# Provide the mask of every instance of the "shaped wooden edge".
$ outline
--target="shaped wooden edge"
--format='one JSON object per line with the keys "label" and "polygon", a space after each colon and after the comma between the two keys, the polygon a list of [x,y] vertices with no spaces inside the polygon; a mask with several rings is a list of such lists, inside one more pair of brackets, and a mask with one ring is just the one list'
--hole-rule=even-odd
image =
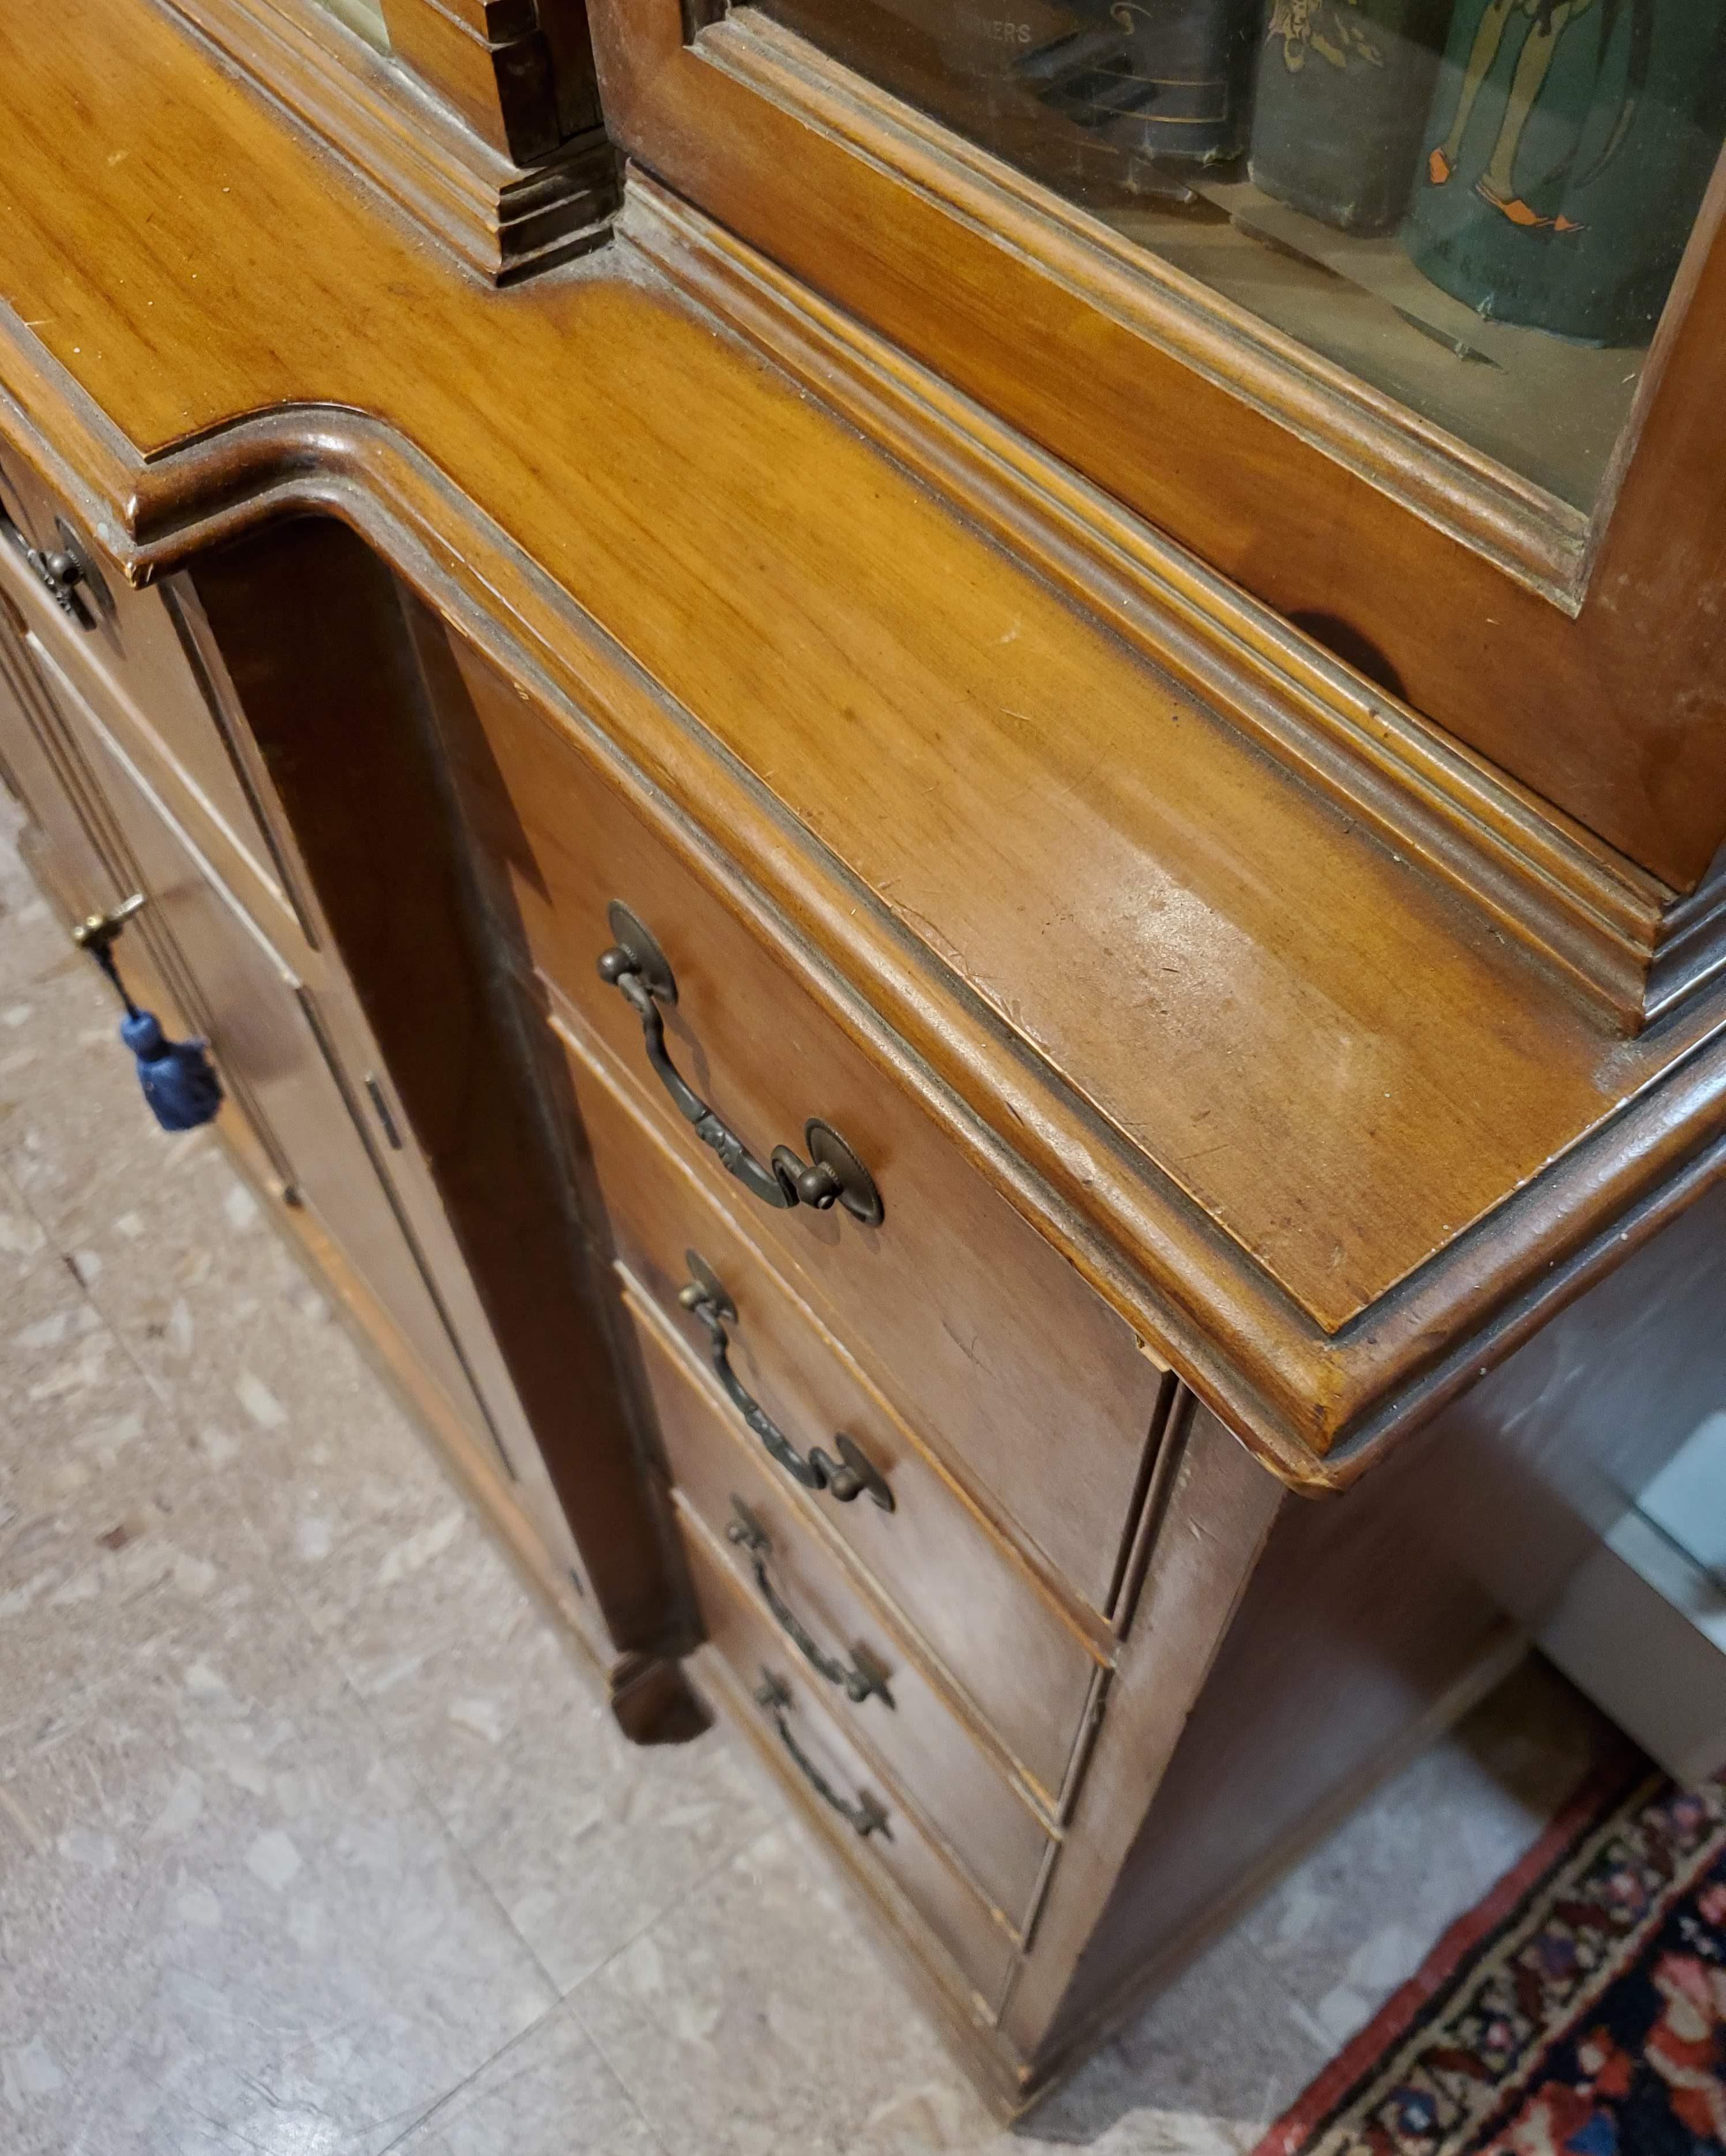
{"label": "shaped wooden edge", "polygon": [[281,106],[442,245],[493,285],[504,285],[574,258],[605,241],[619,199],[618,157],[601,129],[577,135],[531,166],[517,165],[418,82],[310,0],[156,0],[160,8],[247,77],[256,90]]}
{"label": "shaped wooden edge", "polygon": [[535,694],[569,742],[802,976],[809,992],[1194,1393],[1286,1484],[1311,1495],[1344,1488],[1726,1174],[1726,1032],[1703,1024],[1646,1086],[1488,1214],[1334,1335],[1327,1335],[1146,1158],[1130,1150],[924,946],[909,938],[812,835],[790,817],[428,457],[380,420],[339,407],[289,406],[252,416],[145,460],[17,323],[0,316],[0,428],[46,484],[72,504],[127,580],[141,586],[272,520],[318,514],[344,521],[458,631]]}

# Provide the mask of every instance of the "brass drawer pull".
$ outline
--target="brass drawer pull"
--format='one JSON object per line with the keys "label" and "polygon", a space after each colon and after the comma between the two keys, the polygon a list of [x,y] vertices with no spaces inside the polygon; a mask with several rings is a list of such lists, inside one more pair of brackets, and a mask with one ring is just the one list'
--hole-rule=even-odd
{"label": "brass drawer pull", "polygon": [[878,1831],[890,1840],[892,1837],[888,1814],[866,1790],[852,1801],[843,1798],[823,1777],[796,1741],[786,1717],[793,1698],[783,1681],[762,1667],[762,1681],[755,1692],[755,1702],[771,1713],[781,1741],[802,1774],[816,1794],[846,1820],[860,1839]]}
{"label": "brass drawer pull", "polygon": [[894,1496],[886,1481],[853,1440],[841,1432],[834,1439],[841,1458],[837,1461],[817,1446],[805,1459],[743,1385],[731,1366],[727,1322],[736,1321],[735,1306],[713,1270],[695,1250],[684,1253],[692,1277],[679,1291],[679,1302],[701,1322],[709,1334],[710,1363],[721,1384],[748,1427],[759,1437],[770,1455],[804,1488],[825,1491],[838,1502],[850,1502],[866,1490],[873,1503],[887,1512],[894,1510]]}
{"label": "brass drawer pull", "polygon": [[882,1201],[868,1172],[838,1134],[818,1118],[805,1125],[805,1140],[812,1158],[807,1164],[789,1146],[778,1145],[765,1166],[684,1080],[667,1050],[660,1004],[674,1004],[679,998],[674,975],[651,932],[621,902],[612,901],[607,913],[614,942],[597,961],[601,978],[618,989],[640,1019],[648,1060],[675,1106],[727,1168],[761,1202],[776,1209],[789,1209],[802,1203],[823,1211],[837,1204],[868,1225],[879,1225],[883,1217]]}
{"label": "brass drawer pull", "polygon": [[766,1563],[773,1549],[770,1537],[743,1500],[734,1494],[731,1502],[735,1517],[726,1527],[727,1539],[749,1553],[756,1584],[776,1622],[812,1669],[829,1683],[842,1689],[853,1703],[859,1704],[878,1695],[889,1709],[894,1705],[884,1673],[858,1654],[848,1662],[825,1653],[775,1588]]}

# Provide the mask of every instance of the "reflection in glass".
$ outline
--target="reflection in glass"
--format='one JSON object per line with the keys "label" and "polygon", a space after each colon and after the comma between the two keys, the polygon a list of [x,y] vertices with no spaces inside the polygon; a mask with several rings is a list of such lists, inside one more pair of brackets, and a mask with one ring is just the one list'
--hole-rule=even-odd
{"label": "reflection in glass", "polygon": [[1126,235],[1514,470],[1584,509],[1595,499],[1726,131],[1726,0],[765,0],[776,18],[1102,217]]}

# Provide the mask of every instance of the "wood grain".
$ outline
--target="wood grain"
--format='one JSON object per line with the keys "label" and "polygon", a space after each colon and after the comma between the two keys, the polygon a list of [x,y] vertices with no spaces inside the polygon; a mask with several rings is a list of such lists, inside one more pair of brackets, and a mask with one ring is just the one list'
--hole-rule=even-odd
{"label": "wood grain", "polygon": [[[0,23],[4,187],[15,214],[0,282],[18,324],[0,346],[13,438],[88,510],[99,539],[141,574],[296,506],[348,518],[540,696],[577,753],[662,827],[800,967],[811,990],[906,1084],[1004,1193],[1250,1441],[1297,1481],[1350,1476],[1721,1170],[1721,1051],[1707,994],[1634,1045],[1616,1039],[1412,863],[1396,860],[796,392],[729,343],[626,253],[506,294],[486,294],[369,208],[163,22],[119,0],[69,0],[51,36],[33,10]],[[138,216],[158,192],[179,205],[171,228]],[[409,316],[423,326],[410,360],[391,326]],[[731,862],[716,865],[701,825],[724,829]]]}
{"label": "wood grain", "polygon": [[620,229],[676,283],[1091,612],[1405,855],[1417,859],[1504,929],[1571,973],[1633,1030],[1698,984],[1721,957],[1719,934],[1689,934],[1693,955],[1681,983],[1672,980],[1668,944],[1691,904],[1440,731],[1383,687],[1355,672],[1093,486],[646,177],[635,175]]}
{"label": "wood grain", "polygon": [[[1661,391],[1641,419],[1639,454],[1586,543],[1542,547],[1537,528],[1572,529],[1556,504],[1535,511],[1479,459],[1324,366],[1282,351],[1287,341],[926,121],[748,9],[684,43],[679,0],[597,0],[593,22],[606,109],[624,147],[673,188],[1285,614],[1337,617],[1401,679],[1410,702],[1677,888],[1694,884],[1726,833],[1726,719],[1717,613],[1692,601],[1726,572],[1726,509],[1708,477],[1726,454],[1726,419],[1712,381],[1726,295],[1726,249],[1713,249],[1671,349],[1655,355]],[[1699,229],[1713,234],[1726,184],[1723,172]],[[1580,613],[1554,603],[1576,592]]]}
{"label": "wood grain", "polygon": [[[448,696],[445,724],[480,847],[506,870],[527,947],[560,994],[555,1023],[572,1047],[625,1075],[633,1100],[720,1203],[743,1201],[761,1246],[832,1314],[835,1332],[868,1360],[878,1382],[913,1424],[928,1429],[1093,1609],[1106,1611],[1127,1539],[1145,1448],[1152,1441],[1163,1391],[1162,1373],[1130,1332],[944,1140],[925,1115],[810,1003],[802,978],[765,952],[710,891],[681,870],[649,829],[604,792],[500,676],[458,649],[467,713]],[[856,1148],[876,1183],[887,1215],[879,1228],[803,1206],[780,1212],[751,1199],[690,1132],[646,1065],[639,1019],[594,965],[611,938],[606,907],[621,896],[657,935],[676,973],[680,997],[670,1023],[673,1055],[761,1159],[782,1139],[801,1147],[806,1120],[823,1116]]]}

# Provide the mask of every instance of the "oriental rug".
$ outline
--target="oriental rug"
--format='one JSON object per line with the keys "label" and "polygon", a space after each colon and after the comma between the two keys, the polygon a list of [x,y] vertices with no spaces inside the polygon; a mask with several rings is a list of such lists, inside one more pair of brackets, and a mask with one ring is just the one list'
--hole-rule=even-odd
{"label": "oriental rug", "polygon": [[1681,1791],[1637,1754],[1596,1776],[1483,1901],[1452,1926],[1423,1966],[1264,2137],[1253,2156],[1726,2156],[1726,1784]]}

